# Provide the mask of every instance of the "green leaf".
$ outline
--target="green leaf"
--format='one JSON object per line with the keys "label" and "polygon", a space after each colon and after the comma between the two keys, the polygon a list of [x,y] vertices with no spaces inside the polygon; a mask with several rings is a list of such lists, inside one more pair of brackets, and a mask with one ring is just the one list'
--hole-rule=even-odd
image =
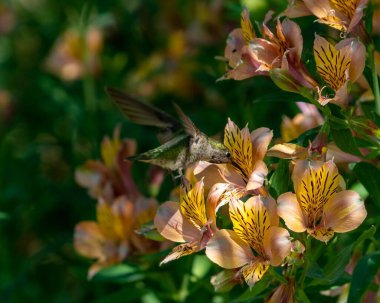
{"label": "green leaf", "polygon": [[192,266],[192,273],[195,278],[200,279],[204,278],[210,269],[211,267],[211,263],[208,258],[204,255],[196,255],[194,258],[194,260]]}
{"label": "green leaf", "polygon": [[331,128],[331,134],[336,145],[343,151],[351,154],[354,155],[362,157],[362,155],[359,150],[356,141],[355,141],[351,132],[350,129],[346,128],[347,129],[341,129]]}
{"label": "green leaf", "polygon": [[267,275],[265,275],[265,276],[250,289],[249,289],[246,291],[239,297],[235,300],[232,302],[242,302],[255,298],[260,294],[266,290],[268,289],[269,280],[269,276]]}
{"label": "green leaf", "polygon": [[369,192],[370,196],[379,208],[380,208],[380,170],[374,166],[368,163],[362,162],[356,164],[353,170],[355,174],[367,190]]}
{"label": "green leaf", "polygon": [[92,281],[104,281],[111,282],[124,283],[139,280],[143,278],[144,276],[140,270],[136,267],[130,265],[124,264],[119,264],[113,266],[107,267],[98,272],[94,277]]}
{"label": "green leaf", "polygon": [[299,288],[296,288],[296,296],[297,302],[307,303],[311,303],[311,302],[308,298],[305,292],[303,292],[305,291]]}
{"label": "green leaf", "polygon": [[372,225],[369,229],[362,233],[359,237],[354,243],[354,247],[358,246],[359,245],[365,240],[371,238],[375,235],[376,231],[376,227]]}
{"label": "green leaf", "polygon": [[380,268],[380,250],[372,253],[361,258],[358,263],[353,272],[351,284],[347,303],[353,303],[360,302],[360,300],[363,295],[368,287],[372,282],[375,275]]}
{"label": "green leaf", "polygon": [[271,187],[275,190],[276,194],[274,198],[276,198],[281,194],[287,191],[289,186],[290,180],[289,168],[289,164],[287,160],[281,159],[278,163],[278,165],[276,169],[272,175],[269,182]]}

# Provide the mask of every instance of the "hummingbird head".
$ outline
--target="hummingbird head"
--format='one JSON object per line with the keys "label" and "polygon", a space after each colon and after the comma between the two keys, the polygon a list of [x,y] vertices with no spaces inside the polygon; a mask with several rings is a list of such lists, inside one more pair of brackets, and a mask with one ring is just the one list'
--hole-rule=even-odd
{"label": "hummingbird head", "polygon": [[211,150],[209,162],[217,164],[223,163],[227,163],[231,162],[231,155],[229,151],[225,146],[225,145],[217,141],[210,138],[209,137],[209,141],[211,148]]}

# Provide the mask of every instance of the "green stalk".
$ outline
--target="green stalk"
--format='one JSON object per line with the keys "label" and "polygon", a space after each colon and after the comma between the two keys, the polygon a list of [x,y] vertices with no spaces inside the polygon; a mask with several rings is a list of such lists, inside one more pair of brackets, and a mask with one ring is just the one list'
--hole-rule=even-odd
{"label": "green stalk", "polygon": [[377,114],[380,115],[380,89],[379,84],[376,67],[375,56],[375,48],[374,44],[370,44],[368,47],[370,64],[372,78],[373,86],[373,91],[375,99],[375,109]]}
{"label": "green stalk", "polygon": [[302,274],[300,281],[300,285],[302,290],[304,289],[304,284],[306,276],[308,270],[309,264],[308,256],[306,256],[310,253],[311,239],[308,235],[306,235],[305,244],[305,259],[304,266]]}

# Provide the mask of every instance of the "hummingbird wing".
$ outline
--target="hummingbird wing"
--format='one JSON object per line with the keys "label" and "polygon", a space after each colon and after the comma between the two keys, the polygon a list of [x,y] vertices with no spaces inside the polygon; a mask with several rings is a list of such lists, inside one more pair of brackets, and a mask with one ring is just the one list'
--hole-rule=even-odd
{"label": "hummingbird wing", "polygon": [[159,109],[148,103],[142,101],[132,96],[117,89],[113,88],[106,88],[107,93],[110,95],[113,101],[122,111],[129,119],[137,124],[157,127],[162,129],[164,131],[159,134],[159,138],[161,142],[165,142],[173,138],[174,134],[183,128],[180,122],[165,112]]}
{"label": "hummingbird wing", "polygon": [[200,130],[196,127],[192,120],[186,115],[184,113],[180,107],[177,104],[173,103],[173,105],[182,123],[183,128],[185,129],[186,133],[194,137],[195,137],[200,134]]}

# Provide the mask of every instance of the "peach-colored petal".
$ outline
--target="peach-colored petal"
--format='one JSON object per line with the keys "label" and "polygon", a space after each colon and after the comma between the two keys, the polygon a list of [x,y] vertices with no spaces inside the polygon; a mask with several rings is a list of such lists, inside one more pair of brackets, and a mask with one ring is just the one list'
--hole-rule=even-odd
{"label": "peach-colored petal", "polygon": [[283,34],[285,39],[283,41],[287,43],[290,54],[291,61],[295,63],[295,64],[299,64],[301,59],[302,52],[303,46],[303,38],[302,36],[300,27],[294,22],[288,19],[285,19],[281,24]]}
{"label": "peach-colored petal", "polygon": [[298,145],[291,143],[284,143],[280,144],[277,144],[270,148],[267,153],[267,156],[272,157],[277,157],[283,159],[303,159],[307,157],[308,153],[308,149]]}
{"label": "peach-colored petal", "polygon": [[275,44],[269,41],[265,40],[261,38],[256,38],[252,40],[249,46],[249,50],[253,60],[260,64],[258,68],[259,71],[269,71],[273,66],[274,61],[279,58],[280,52],[279,47]]}
{"label": "peach-colored petal", "polygon": [[250,135],[253,146],[253,161],[255,162],[259,160],[263,160],[264,157],[267,151],[268,146],[271,141],[273,137],[273,131],[268,128],[263,127],[253,130]]}
{"label": "peach-colored petal", "polygon": [[247,284],[250,288],[254,286],[254,284],[260,280],[269,268],[269,262],[264,260],[261,258],[255,258],[254,261],[243,267],[240,272]]}
{"label": "peach-colored petal", "polygon": [[[216,183],[211,189],[207,198],[206,209],[207,218],[212,221],[212,223],[216,224],[216,213],[219,207],[220,203],[224,203],[223,198],[224,195],[228,190],[231,186],[230,184],[226,183]],[[216,225],[213,226],[216,227]]]}
{"label": "peach-colored petal", "polygon": [[278,203],[278,215],[284,220],[287,227],[291,230],[295,232],[302,232],[306,230],[307,223],[301,208],[298,202],[295,193],[285,193],[279,196],[277,201]]}
{"label": "peach-colored petal", "polygon": [[285,229],[280,227],[275,226],[271,226],[268,231],[265,235],[264,240],[264,246],[266,254],[269,259],[272,266],[279,266],[288,255],[289,255],[292,245],[289,232]]}
{"label": "peach-colored petal", "polygon": [[185,219],[182,215],[179,208],[179,203],[170,201],[163,203],[158,209],[154,220],[154,224],[160,234],[167,239],[176,242],[189,242],[200,239],[201,233],[198,229]]}
{"label": "peach-colored petal", "polygon": [[363,160],[363,159],[357,156],[344,152],[338,148],[334,142],[331,142],[327,144],[327,149],[326,158],[327,160],[331,160],[333,159],[335,163],[346,163],[359,162]]}
{"label": "peach-colored petal", "polygon": [[229,60],[228,61],[229,66],[234,67],[236,67],[239,63],[241,59],[242,53],[242,49],[245,44],[245,41],[243,37],[242,28],[237,28],[239,29],[234,29],[229,35],[227,39],[224,57]]}
{"label": "peach-colored petal", "polygon": [[231,269],[240,267],[248,263],[252,260],[253,256],[252,252],[248,244],[244,241],[234,232],[230,230],[222,229],[214,234],[212,238],[208,242],[206,248],[206,254],[209,259],[213,262],[224,268]]}
{"label": "peach-colored petal", "polygon": [[259,160],[255,164],[253,171],[249,177],[246,188],[248,190],[254,190],[262,186],[263,186],[266,177],[268,173],[268,169],[266,165],[263,161]]}
{"label": "peach-colored petal", "polygon": [[362,20],[363,16],[363,12],[366,6],[367,6],[368,0],[358,0],[360,1],[356,1],[356,8],[354,14],[348,27],[347,32],[351,32],[352,29]]}
{"label": "peach-colored petal", "polygon": [[358,39],[354,38],[349,38],[341,41],[335,45],[336,49],[339,50],[348,47],[350,48],[351,62],[349,70],[349,78],[351,82],[355,82],[362,75],[365,65],[366,50],[365,47]]}
{"label": "peach-colored petal", "polygon": [[308,16],[312,14],[308,8],[306,6],[302,0],[288,0],[288,6],[284,13],[284,15],[290,18],[295,18],[299,17]]}
{"label": "peach-colored petal", "polygon": [[89,258],[95,258],[103,261],[106,257],[103,250],[103,244],[105,243],[106,239],[98,224],[95,222],[88,221],[84,221],[77,224],[75,228],[74,239],[74,246],[77,252],[82,255]]}
{"label": "peach-colored petal", "polygon": [[160,266],[171,261],[178,259],[183,256],[189,255],[194,253],[198,251],[199,249],[199,243],[197,242],[193,242],[191,243],[187,243],[181,244],[173,248],[172,252],[160,262]]}
{"label": "peach-colored petal", "polygon": [[309,9],[316,17],[320,18],[324,18],[332,9],[332,8],[328,0],[303,0],[304,3],[308,10]]}
{"label": "peach-colored petal", "polygon": [[194,176],[199,180],[203,178],[205,191],[208,192],[212,186],[216,183],[222,183],[225,181],[224,180],[221,176],[221,171],[227,170],[226,169],[226,165],[224,164],[213,164],[209,162],[203,161],[198,161],[194,167],[193,172]]}
{"label": "peach-colored petal", "polygon": [[346,190],[338,193],[330,199],[324,208],[324,226],[332,228],[336,232],[341,233],[350,231],[357,228],[363,221],[366,218],[367,214],[364,204],[358,193],[350,190]]}
{"label": "peach-colored petal", "polygon": [[270,218],[270,222],[271,226],[278,226],[279,224],[279,217],[277,213],[277,205],[275,200],[269,195],[265,196],[262,196],[260,197],[262,202],[264,206],[267,210]]}

